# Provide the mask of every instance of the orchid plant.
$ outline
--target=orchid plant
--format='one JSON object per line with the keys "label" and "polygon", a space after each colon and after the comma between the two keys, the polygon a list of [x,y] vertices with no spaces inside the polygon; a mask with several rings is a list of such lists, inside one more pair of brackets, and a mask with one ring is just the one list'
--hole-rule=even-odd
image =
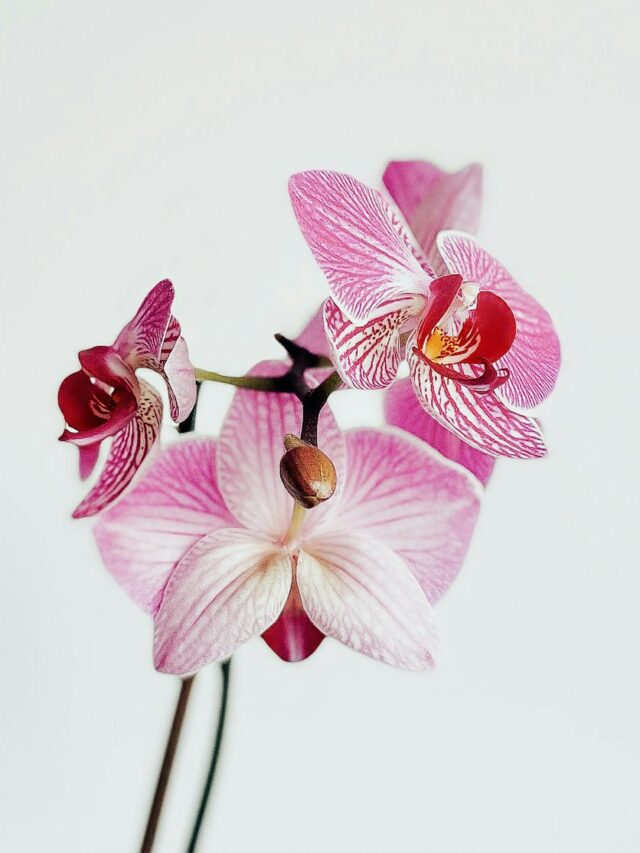
{"label": "orchid plant", "polygon": [[[460,571],[478,516],[481,498],[497,457],[542,457],[545,447],[538,421],[527,413],[552,391],[560,364],[559,342],[549,315],[469,233],[478,229],[483,174],[476,164],[451,175],[424,161],[391,162],[382,179],[391,199],[344,173],[313,171],[292,176],[289,191],[300,229],[328,280],[329,296],[295,342],[276,334],[288,361],[262,362],[243,375],[232,377],[193,367],[178,323],[171,312],[174,290],[169,280],[157,283],[111,346],[95,346],[79,353],[80,369],[62,381],[58,399],[66,424],[60,439],[78,446],[82,479],[95,469],[103,440],[112,440],[107,459],[94,485],[72,515],[76,518],[100,514],[93,533],[107,570],[154,622],[154,667],[183,679],[172,727],[141,850],[151,850],[192,680],[201,667],[222,663],[223,697],[214,753],[188,850],[195,850],[220,747],[229,681],[229,659],[238,647],[258,634],[280,658],[291,663],[309,658],[327,637],[386,664],[416,671],[432,667],[438,650],[434,607]],[[163,404],[157,391],[135,373],[140,367],[154,370],[166,383],[171,416],[182,434],[194,430],[199,385],[207,380],[237,386],[219,436],[184,437],[159,448]],[[341,431],[330,409],[329,396],[344,388],[385,390],[385,427]],[[409,379],[397,379],[402,361],[408,364]]]}

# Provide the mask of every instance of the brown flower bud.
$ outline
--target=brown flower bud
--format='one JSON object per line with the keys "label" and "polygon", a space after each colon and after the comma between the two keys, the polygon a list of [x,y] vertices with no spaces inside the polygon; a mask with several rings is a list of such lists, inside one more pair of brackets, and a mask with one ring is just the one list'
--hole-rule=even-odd
{"label": "brown flower bud", "polygon": [[336,473],[334,465],[328,456],[315,446],[303,441],[292,434],[287,434],[284,439],[286,451],[280,462],[280,475],[285,488],[300,505],[308,509],[316,506],[332,496],[336,487]]}

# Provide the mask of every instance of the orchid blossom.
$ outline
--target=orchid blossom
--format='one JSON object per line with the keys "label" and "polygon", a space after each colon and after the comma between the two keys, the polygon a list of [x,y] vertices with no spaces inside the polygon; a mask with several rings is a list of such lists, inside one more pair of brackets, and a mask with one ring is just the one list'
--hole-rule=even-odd
{"label": "orchid blossom", "polygon": [[[130,491],[101,517],[94,531],[106,566],[139,605],[155,618],[154,659],[158,670],[185,675],[227,655],[258,633],[281,658],[294,662],[308,657],[327,635],[379,661],[409,669],[421,669],[433,665],[436,635],[432,605],[453,582],[465,554],[479,509],[479,482],[465,470],[401,431],[362,428],[342,434],[326,405],[319,419],[319,444],[336,467],[338,487],[331,500],[305,513],[284,488],[279,473],[285,435],[299,432],[302,406],[294,395],[238,389],[218,439],[183,439],[162,450]],[[279,375],[284,371],[281,361],[257,365],[250,375]]]}
{"label": "orchid blossom", "polygon": [[[437,250],[436,239],[440,231],[452,229],[475,235],[479,225],[482,200],[482,167],[477,164],[472,164],[454,173],[448,173],[425,161],[391,161],[383,174],[384,186],[399,209],[432,268],[440,275],[446,274],[447,270]],[[494,467],[495,458],[469,445],[448,429],[443,426],[422,408],[413,390],[411,379],[397,379],[385,392],[384,408],[387,422],[410,432],[425,441],[447,457],[459,462],[470,470],[486,485]]]}
{"label": "orchid blossom", "polygon": [[77,518],[93,515],[110,505],[127,487],[149,453],[158,435],[162,418],[162,399],[150,385],[135,375],[138,368],[148,368],[160,374],[166,382],[172,419],[179,423],[189,415],[195,403],[196,389],[193,368],[189,360],[187,346],[180,333],[180,325],[170,311],[175,291],[170,281],[165,280],[156,285],[145,298],[133,319],[123,328],[112,346],[98,346],[79,352],[78,357],[82,369],[65,378],[59,388],[58,401],[67,425],[59,439],[77,445],[80,452],[80,474],[83,479],[89,476],[97,463],[101,442],[108,437],[114,438],[106,463],[96,484],[72,514]]}
{"label": "orchid blossom", "polygon": [[[516,283],[507,271],[468,235],[453,231],[439,232],[434,243],[447,274],[439,276],[411,233],[404,226],[401,218],[379,193],[345,174],[312,170],[290,178],[290,194],[299,225],[317,261],[327,277],[331,295],[324,305],[325,327],[337,369],[348,386],[369,390],[387,388],[396,378],[400,362],[406,357],[414,390],[424,410],[474,448],[490,455],[523,458],[543,456],[546,451],[537,420],[514,410],[536,406],[552,391],[560,361],[559,341],[548,313]],[[433,255],[433,240],[424,238]],[[424,231],[433,233],[433,221]]]}

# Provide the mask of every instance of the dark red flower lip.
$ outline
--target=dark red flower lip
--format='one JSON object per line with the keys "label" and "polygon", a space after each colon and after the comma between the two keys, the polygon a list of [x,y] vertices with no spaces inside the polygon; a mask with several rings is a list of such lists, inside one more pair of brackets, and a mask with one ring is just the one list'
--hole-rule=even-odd
{"label": "dark red flower lip", "polygon": [[509,378],[509,370],[505,368],[497,368],[486,359],[479,359],[478,364],[482,365],[483,371],[479,376],[468,376],[452,367],[435,362],[427,358],[418,347],[414,345],[413,350],[414,355],[430,368],[442,376],[469,387],[477,393],[489,393],[504,384]]}

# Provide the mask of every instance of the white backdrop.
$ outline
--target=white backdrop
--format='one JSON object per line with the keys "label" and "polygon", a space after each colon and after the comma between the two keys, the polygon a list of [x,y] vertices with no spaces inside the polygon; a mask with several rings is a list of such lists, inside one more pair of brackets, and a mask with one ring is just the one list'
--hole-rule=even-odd
{"label": "white backdrop", "polygon": [[[556,317],[565,358],[558,389],[541,411],[551,452],[544,462],[500,464],[490,485],[470,556],[457,583],[438,607],[443,653],[434,674],[396,672],[327,641],[306,664],[284,665],[257,639],[235,656],[228,736],[200,850],[335,853],[540,853],[635,853],[640,847],[637,801],[640,751],[638,512],[637,74],[637,13],[631,0],[352,2],[109,2],[6,0],[1,4],[1,224],[3,448],[0,471],[2,485],[0,849],[14,853],[128,853],[139,840],[178,684],[152,669],[150,624],[107,575],[93,545],[90,522],[72,522],[68,516],[82,494],[74,450],[58,444],[57,385],[74,368],[77,349],[109,341],[154,282],[169,276],[177,287],[176,309],[198,366],[238,373],[263,356],[279,356],[272,332],[295,333],[326,289],[294,222],[285,188],[289,173],[305,168],[337,168],[377,184],[387,158],[424,157],[454,170],[476,159],[485,165],[486,193],[481,238]],[[217,685],[215,668],[198,679],[157,848],[160,853],[182,851],[209,750]],[[338,401],[337,414],[344,425],[379,419],[379,399],[347,392]],[[207,388],[198,424],[203,433],[218,427],[226,392]]]}

